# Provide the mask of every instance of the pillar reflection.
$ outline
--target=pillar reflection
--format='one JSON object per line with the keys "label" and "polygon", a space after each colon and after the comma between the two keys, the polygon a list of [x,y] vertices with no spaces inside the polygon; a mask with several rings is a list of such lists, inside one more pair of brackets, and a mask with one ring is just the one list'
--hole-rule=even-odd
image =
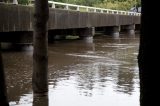
{"label": "pillar reflection", "polygon": [[44,95],[46,96],[34,96],[33,99],[33,105],[31,106],[50,106],[48,104],[49,98],[48,100],[48,95]]}

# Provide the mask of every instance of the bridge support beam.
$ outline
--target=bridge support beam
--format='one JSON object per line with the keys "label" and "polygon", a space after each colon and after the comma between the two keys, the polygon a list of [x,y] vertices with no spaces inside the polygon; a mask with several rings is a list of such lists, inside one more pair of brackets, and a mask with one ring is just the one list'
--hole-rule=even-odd
{"label": "bridge support beam", "polygon": [[95,33],[95,28],[93,27],[89,28],[83,28],[78,30],[78,34],[80,38],[81,39],[82,39],[88,43],[93,43],[93,37]]}
{"label": "bridge support beam", "polygon": [[105,34],[113,36],[115,38],[119,38],[119,33],[120,27],[118,26],[108,26],[110,27],[105,27]]}

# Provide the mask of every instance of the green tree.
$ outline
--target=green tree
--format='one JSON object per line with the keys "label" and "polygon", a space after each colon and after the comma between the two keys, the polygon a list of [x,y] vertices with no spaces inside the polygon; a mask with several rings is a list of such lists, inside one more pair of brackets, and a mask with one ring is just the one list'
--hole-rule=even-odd
{"label": "green tree", "polygon": [[[18,4],[22,4],[26,5],[30,3],[28,2],[31,0],[17,0],[18,2]],[[4,2],[13,3],[14,0],[0,0],[1,3],[1,1]]]}
{"label": "green tree", "polygon": [[93,6],[94,4],[101,3],[105,0],[54,0],[52,1],[60,2],[69,3],[81,5],[92,6]]}
{"label": "green tree", "polygon": [[21,4],[28,5],[30,1],[28,0],[18,0],[18,3]]}
{"label": "green tree", "polygon": [[140,2],[141,0],[54,0],[52,1],[61,2],[75,4],[79,5],[94,6],[104,8],[114,9],[123,10],[128,10],[133,7],[138,6],[142,5],[141,4],[141,2]]}
{"label": "green tree", "polygon": [[104,8],[110,9],[123,10],[131,10],[129,9],[136,6],[140,6],[141,5],[140,0],[104,0],[102,3],[96,4],[93,6]]}

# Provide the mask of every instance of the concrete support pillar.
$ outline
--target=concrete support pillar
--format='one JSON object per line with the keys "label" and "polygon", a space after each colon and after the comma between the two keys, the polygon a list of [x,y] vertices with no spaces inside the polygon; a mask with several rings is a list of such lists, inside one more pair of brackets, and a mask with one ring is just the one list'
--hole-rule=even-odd
{"label": "concrete support pillar", "polygon": [[0,35],[0,41],[3,42],[9,42],[16,43],[27,44],[31,44],[33,41],[33,32],[31,31],[17,31],[13,32],[0,32],[1,37]]}
{"label": "concrete support pillar", "polygon": [[52,43],[57,40],[62,40],[66,39],[66,35],[49,35],[48,38],[48,42],[51,43]]}
{"label": "concrete support pillar", "polygon": [[54,30],[49,30],[48,33],[48,40],[51,44],[52,43],[56,40],[62,40],[66,39],[66,36],[69,35],[73,35],[74,29],[56,29]]}
{"label": "concrete support pillar", "polygon": [[119,26],[109,26],[111,27],[106,27],[105,30],[105,34],[110,35],[116,38],[120,37],[119,36],[119,32],[120,28]]}
{"label": "concrete support pillar", "polygon": [[32,51],[33,49],[33,45],[32,44],[20,43],[14,43],[5,42],[1,43],[1,48],[4,50],[10,50],[23,51]]}
{"label": "concrete support pillar", "polygon": [[85,28],[79,29],[78,34],[81,40],[82,39],[84,40],[88,43],[93,43],[93,37],[95,33],[95,28],[93,27],[89,28]]}
{"label": "concrete support pillar", "polygon": [[66,36],[67,35],[54,35],[53,38],[55,40],[64,40]]}
{"label": "concrete support pillar", "polygon": [[130,24],[132,25],[126,25],[123,27],[125,32],[129,35],[135,35],[135,24]]}

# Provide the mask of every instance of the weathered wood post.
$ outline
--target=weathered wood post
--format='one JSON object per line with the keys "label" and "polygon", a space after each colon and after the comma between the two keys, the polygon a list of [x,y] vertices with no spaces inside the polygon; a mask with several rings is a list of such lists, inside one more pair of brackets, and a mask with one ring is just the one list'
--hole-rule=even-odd
{"label": "weathered wood post", "polygon": [[42,95],[46,95],[48,92],[48,31],[47,24],[49,16],[49,13],[48,0],[35,0],[34,20],[34,32],[33,43],[34,47],[33,56],[33,71],[32,80],[33,94],[36,95],[38,95],[37,94],[41,96]]}
{"label": "weathered wood post", "polygon": [[0,44],[0,106],[9,106],[8,102],[6,89],[5,78],[4,71],[2,58],[1,53],[1,42]]}

